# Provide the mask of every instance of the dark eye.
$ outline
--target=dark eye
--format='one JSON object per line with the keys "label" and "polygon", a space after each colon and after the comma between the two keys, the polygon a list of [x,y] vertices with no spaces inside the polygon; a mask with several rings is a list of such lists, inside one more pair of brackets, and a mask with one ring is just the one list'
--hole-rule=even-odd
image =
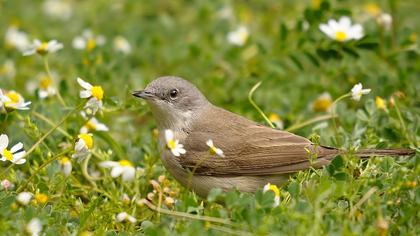
{"label": "dark eye", "polygon": [[171,99],[173,99],[177,98],[179,91],[176,89],[174,89],[170,91],[170,95],[169,93]]}

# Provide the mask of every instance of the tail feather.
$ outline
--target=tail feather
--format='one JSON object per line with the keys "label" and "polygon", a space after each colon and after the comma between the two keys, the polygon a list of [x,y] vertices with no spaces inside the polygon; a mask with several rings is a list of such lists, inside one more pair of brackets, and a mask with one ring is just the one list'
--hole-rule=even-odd
{"label": "tail feather", "polygon": [[415,154],[415,150],[409,149],[364,149],[357,151],[356,155],[362,158],[367,158],[375,156],[411,156]]}

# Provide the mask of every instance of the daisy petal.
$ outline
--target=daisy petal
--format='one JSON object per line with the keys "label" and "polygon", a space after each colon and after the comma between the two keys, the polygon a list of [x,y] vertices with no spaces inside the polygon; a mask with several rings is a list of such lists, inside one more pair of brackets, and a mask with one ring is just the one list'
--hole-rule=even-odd
{"label": "daisy petal", "polygon": [[82,98],[88,98],[92,96],[92,92],[89,90],[83,90],[85,91],[80,91],[79,95],[81,99]]}
{"label": "daisy petal", "polygon": [[81,87],[86,88],[84,89],[90,90],[93,86],[89,83],[85,81],[79,77],[78,76],[77,81]]}
{"label": "daisy petal", "polygon": [[13,154],[13,160],[16,161],[17,161],[24,157],[26,153],[26,151],[23,151]]}
{"label": "daisy petal", "polygon": [[23,147],[23,143],[20,142],[18,143],[12,147],[10,151],[12,152],[10,153],[14,153],[22,149]]}
{"label": "daisy petal", "polygon": [[19,165],[22,164],[26,163],[26,159],[20,159],[14,162],[14,163]]}
{"label": "daisy petal", "polygon": [[124,169],[122,168],[123,167],[118,166],[114,167],[111,171],[111,175],[114,179],[115,178],[119,176],[123,173]]}
{"label": "daisy petal", "polygon": [[105,168],[115,167],[118,166],[118,162],[112,161],[105,161],[103,162],[102,162],[98,165]]}
{"label": "daisy petal", "polygon": [[1,135],[0,136],[0,150],[2,153],[4,149],[8,146],[9,140],[7,135],[3,134]]}
{"label": "daisy petal", "polygon": [[132,181],[135,177],[135,168],[129,167],[130,168],[126,168],[122,175],[122,180],[125,181]]}
{"label": "daisy petal", "polygon": [[167,142],[173,139],[174,135],[172,131],[168,129],[166,129],[165,132],[165,139]]}

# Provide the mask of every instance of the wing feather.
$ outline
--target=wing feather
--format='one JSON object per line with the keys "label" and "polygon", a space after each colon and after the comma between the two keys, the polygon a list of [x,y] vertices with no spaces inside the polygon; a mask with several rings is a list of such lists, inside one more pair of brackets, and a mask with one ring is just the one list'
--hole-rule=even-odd
{"label": "wing feather", "polygon": [[[288,132],[269,128],[255,123],[237,115],[219,108],[214,107],[214,111],[211,114],[197,120],[184,142],[187,154],[179,158],[179,162],[184,168],[191,169],[195,169],[195,174],[204,175],[265,175],[290,173],[311,167],[320,167],[329,163],[329,159],[337,154],[337,150],[332,148],[318,147],[314,146],[308,139]],[[216,147],[223,150],[225,156],[224,158],[209,154],[209,148],[206,144],[207,139],[212,139]],[[308,152],[317,154],[318,158],[316,163],[311,165]],[[222,119],[226,122],[211,122],[215,119]],[[219,117],[213,117],[215,113]]]}

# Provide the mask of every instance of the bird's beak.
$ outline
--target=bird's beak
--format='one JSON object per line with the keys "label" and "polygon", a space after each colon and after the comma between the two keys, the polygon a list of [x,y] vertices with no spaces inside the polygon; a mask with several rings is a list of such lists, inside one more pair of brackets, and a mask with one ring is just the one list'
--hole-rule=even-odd
{"label": "bird's beak", "polygon": [[132,92],[132,95],[136,97],[142,98],[143,99],[148,100],[152,99],[156,97],[155,95],[147,91],[143,90],[138,90],[140,91],[136,91]]}

